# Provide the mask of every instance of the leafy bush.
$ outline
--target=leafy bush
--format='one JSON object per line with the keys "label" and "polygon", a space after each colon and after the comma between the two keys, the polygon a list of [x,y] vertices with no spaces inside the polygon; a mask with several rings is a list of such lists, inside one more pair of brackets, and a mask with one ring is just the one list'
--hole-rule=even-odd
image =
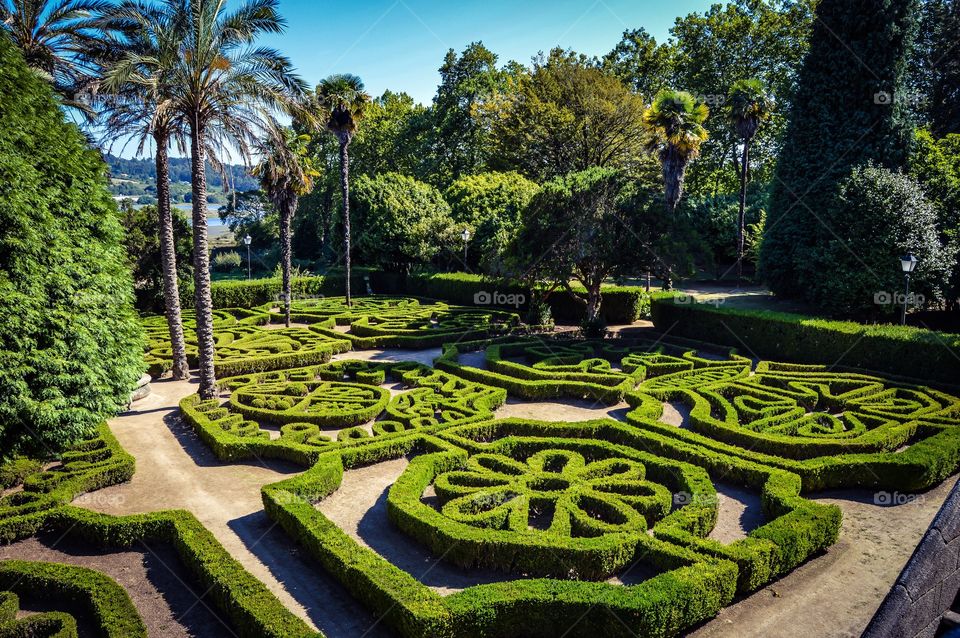
{"label": "leafy bush", "polygon": [[[900,304],[890,302],[903,287],[903,277],[898,257],[909,252],[915,254],[919,260],[915,271],[911,276],[911,291],[923,296],[928,303],[942,299],[943,288],[954,265],[954,258],[946,253],[941,244],[937,230],[937,211],[925,196],[919,184],[910,177],[871,165],[854,169],[849,177],[842,182],[830,216],[836,224],[833,239],[811,250],[811,257],[822,266],[817,280],[808,290],[807,297],[816,302],[828,313],[870,313],[899,311]],[[887,305],[878,308],[878,299]]]}
{"label": "leafy bush", "polygon": [[357,233],[355,244],[358,259],[368,265],[398,267],[404,270],[417,263],[428,263],[450,239],[452,224],[449,207],[439,191],[430,185],[397,173],[384,173],[372,178],[362,175],[351,186],[351,210],[356,212],[359,228],[364,229]]}
{"label": "leafy bush", "polygon": [[0,36],[0,193],[0,456],[19,447],[63,449],[67,444],[93,432],[97,424],[128,402],[130,390],[143,370],[141,330],[133,309],[133,286],[122,241],[122,228],[106,183],[105,165],[97,151],[88,147],[84,136],[73,124],[68,124],[47,83],[27,66],[4,33]]}
{"label": "leafy bush", "polygon": [[240,267],[241,263],[240,255],[235,251],[227,251],[225,252],[218,252],[212,259],[212,266],[214,270],[225,272],[229,272]]}
{"label": "leafy bush", "polygon": [[463,176],[454,181],[445,192],[445,196],[451,207],[451,213],[454,221],[465,224],[474,230],[467,259],[472,263],[478,263],[487,274],[498,274],[502,272],[502,261],[509,244],[517,233],[521,212],[540,187],[517,172],[502,173],[490,172]]}

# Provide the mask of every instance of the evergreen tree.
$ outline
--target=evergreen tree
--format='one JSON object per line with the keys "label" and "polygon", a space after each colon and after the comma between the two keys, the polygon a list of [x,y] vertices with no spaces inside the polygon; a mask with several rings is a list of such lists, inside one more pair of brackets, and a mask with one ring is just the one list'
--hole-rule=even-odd
{"label": "evergreen tree", "polygon": [[850,174],[852,168],[870,162],[892,170],[903,167],[908,155],[911,131],[907,101],[902,99],[907,56],[915,29],[917,0],[823,0],[819,5],[808,54],[801,69],[797,94],[792,104],[790,122],[777,171],[766,230],[761,251],[761,271],[774,293],[825,303],[823,279],[832,275],[844,276],[823,262],[823,246],[838,239],[838,231],[855,220],[848,219],[851,209],[838,202],[838,184]]}
{"label": "evergreen tree", "polygon": [[98,152],[89,148],[81,131],[65,120],[49,85],[32,72],[6,36],[0,34],[0,273],[0,457],[18,449],[49,454],[88,434],[128,400],[130,390],[143,369],[143,344],[138,321],[132,305],[133,291],[117,210],[107,189],[106,167]]}

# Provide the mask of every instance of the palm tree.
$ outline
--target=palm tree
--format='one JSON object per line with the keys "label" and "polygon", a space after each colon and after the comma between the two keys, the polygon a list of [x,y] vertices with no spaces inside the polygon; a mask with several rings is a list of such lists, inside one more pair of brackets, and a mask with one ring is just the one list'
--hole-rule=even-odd
{"label": "palm tree", "polygon": [[172,14],[138,0],[128,0],[108,11],[104,18],[112,29],[123,35],[116,58],[104,63],[99,95],[102,104],[101,117],[108,136],[113,139],[131,138],[138,143],[138,154],[142,152],[148,140],[152,139],[155,145],[156,184],[165,313],[169,329],[173,360],[172,373],[174,379],[188,379],[189,371],[181,312],[169,185],[169,163],[168,148],[174,137],[183,149],[183,122],[171,108],[169,83],[173,70],[179,62],[179,44],[182,38],[182,14]]}
{"label": "palm tree", "polygon": [[686,92],[664,89],[657,94],[651,106],[644,112],[643,121],[650,135],[649,147],[658,153],[662,166],[666,204],[669,211],[675,211],[681,197],[686,169],[690,161],[698,155],[700,146],[707,138],[707,131],[703,125],[709,112],[705,104],[697,102],[693,96]]}
{"label": "palm tree", "polygon": [[278,0],[249,0],[233,12],[226,12],[226,0],[166,0],[164,4],[175,10],[183,6],[185,26],[178,65],[171,79],[173,108],[183,117],[188,129],[191,156],[195,299],[200,385],[198,392],[203,399],[213,398],[215,392],[214,349],[207,227],[207,198],[206,165],[208,161],[216,168],[220,166],[217,155],[207,150],[223,152],[232,146],[246,162],[250,158],[250,145],[271,121],[273,111],[301,102],[306,91],[302,81],[293,74],[291,62],[274,49],[253,45],[259,35],[283,32],[284,22],[277,12]]}
{"label": "palm tree", "polygon": [[358,122],[363,118],[365,110],[371,99],[370,95],[365,92],[363,83],[358,76],[347,74],[337,74],[324,79],[316,88],[317,101],[326,122],[326,128],[338,138],[340,149],[341,186],[342,191],[345,273],[346,278],[345,291],[347,305],[351,306],[351,260],[350,255],[351,241],[349,207],[349,145],[356,131]]}
{"label": "palm tree", "polygon": [[94,53],[103,51],[110,35],[103,30],[99,15],[112,6],[108,0],[0,0],[0,27],[6,31],[24,56],[28,66],[51,82],[56,92],[61,95],[65,105],[77,109],[87,117],[92,119],[94,112],[81,98],[95,80],[98,71]]}
{"label": "palm tree", "polygon": [[761,124],[770,117],[773,102],[766,92],[763,83],[757,79],[748,79],[735,82],[729,91],[727,103],[727,115],[734,130],[743,143],[742,158],[740,169],[740,186],[737,234],[737,286],[739,287],[742,277],[742,265],[744,254],[746,189],[749,178],[749,147]]}
{"label": "palm tree", "polygon": [[285,325],[290,328],[291,320],[291,222],[298,206],[299,197],[309,194],[313,190],[314,179],[321,174],[313,168],[308,151],[309,135],[298,135],[290,128],[273,127],[263,144],[261,161],[253,168],[253,174],[260,178],[261,185],[268,198],[279,213],[279,218]]}

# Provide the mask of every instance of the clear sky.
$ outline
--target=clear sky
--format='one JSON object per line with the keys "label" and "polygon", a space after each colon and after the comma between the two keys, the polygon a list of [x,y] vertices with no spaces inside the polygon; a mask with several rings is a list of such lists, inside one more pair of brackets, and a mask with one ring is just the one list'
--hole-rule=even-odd
{"label": "clear sky", "polygon": [[361,76],[373,97],[388,89],[410,93],[418,101],[430,103],[439,80],[438,69],[448,48],[460,51],[470,42],[480,40],[499,57],[500,64],[512,59],[525,63],[539,51],[546,51],[557,45],[590,55],[603,55],[615,46],[624,30],[643,26],[660,41],[665,39],[676,17],[708,9],[712,0],[356,0],[348,3],[326,0],[281,0],[280,8],[289,25],[285,34],[264,41],[287,54],[311,87],[331,73],[349,72]]}

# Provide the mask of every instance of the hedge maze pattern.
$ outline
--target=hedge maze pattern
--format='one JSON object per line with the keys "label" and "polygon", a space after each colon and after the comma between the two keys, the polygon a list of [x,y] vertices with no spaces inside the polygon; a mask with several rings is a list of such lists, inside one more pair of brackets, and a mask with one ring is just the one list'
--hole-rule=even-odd
{"label": "hedge maze pattern", "polygon": [[[732,354],[723,358],[676,345],[628,340],[593,341],[509,336],[446,344],[433,368],[418,364],[344,361],[224,379],[222,399],[205,401],[190,396],[181,403],[184,414],[220,458],[280,457],[310,467],[306,474],[263,488],[266,512],[379,617],[404,636],[572,635],[673,635],[714,615],[734,597],[763,587],[834,543],[840,528],[840,509],[810,501],[801,494],[829,487],[878,487],[901,490],[925,490],[955,471],[960,459],[960,400],[937,390],[898,383],[865,373],[835,373],[823,367],[757,362]],[[412,459],[387,494],[388,517],[399,530],[444,561],[464,569],[494,569],[512,575],[506,582],[474,586],[444,597],[347,535],[313,506],[338,488],[345,470],[406,455]],[[625,401],[630,407],[623,422],[607,418],[570,424],[496,418],[495,411],[510,396],[525,400],[592,399],[598,407]],[[719,512],[715,479],[756,491],[763,503],[765,522],[742,539],[727,545],[709,538]],[[689,414],[680,428],[662,421],[665,403],[685,406]],[[461,354],[483,349],[483,365],[469,365]],[[324,395],[322,417],[311,416],[313,398]],[[639,568],[642,580],[617,581],[624,572]]]}
{"label": "hedge maze pattern", "polygon": [[[518,329],[519,319],[515,313],[453,306],[442,302],[422,303],[415,298],[359,297],[348,308],[343,297],[297,300],[292,303],[292,322],[305,325],[287,328],[282,326],[283,318],[275,302],[255,309],[227,309],[214,311],[215,365],[217,375],[223,377],[252,372],[290,368],[329,361],[331,355],[349,350],[389,347],[425,348],[463,340],[484,338],[511,333]],[[160,376],[172,367],[172,354],[166,320],[163,316],[145,318],[146,346],[145,357],[151,376]],[[186,310],[183,315],[188,361],[195,367],[197,354],[194,313]]]}
{"label": "hedge maze pattern", "polygon": [[[762,588],[835,543],[842,523],[840,509],[804,498],[821,489],[863,487],[908,491],[928,489],[956,471],[960,458],[960,398],[862,372],[836,372],[822,366],[782,364],[698,351],[691,343],[523,337],[513,315],[398,298],[370,297],[347,308],[341,299],[299,300],[293,304],[297,328],[265,328],[279,319],[275,303],[253,310],[218,311],[216,325],[221,396],[206,402],[193,395],[181,401],[183,416],[223,461],[273,457],[301,464],[306,472],[262,488],[264,511],[377,617],[402,636],[673,636],[714,616],[736,597]],[[0,477],[20,488],[0,499],[0,539],[15,541],[47,525],[118,547],[146,538],[170,542],[234,627],[244,636],[305,636],[314,634],[236,562],[191,515],[180,511],[111,518],[67,505],[76,494],[130,478],[134,466],[104,426],[98,437],[81,444],[53,469],[26,464]],[[497,569],[507,579],[443,595],[352,538],[315,506],[339,488],[345,471],[402,457],[410,461],[386,494],[387,517],[407,539],[460,570]],[[624,417],[562,423],[496,417],[508,397],[529,401],[585,399],[597,407],[628,404]],[[717,481],[752,490],[762,502],[764,523],[736,542],[722,543],[710,537],[719,513]],[[332,353],[363,348],[419,348],[444,345],[433,367],[411,362],[329,360]],[[0,587],[0,632],[9,624],[18,592]],[[155,339],[147,357],[163,361],[163,324],[146,322]],[[0,586],[6,569],[21,569],[39,579],[48,575],[43,565],[0,565]],[[53,614],[32,622],[70,625],[70,616]],[[668,404],[685,416],[679,427],[663,417]],[[110,592],[110,584],[99,580],[94,593]]]}

